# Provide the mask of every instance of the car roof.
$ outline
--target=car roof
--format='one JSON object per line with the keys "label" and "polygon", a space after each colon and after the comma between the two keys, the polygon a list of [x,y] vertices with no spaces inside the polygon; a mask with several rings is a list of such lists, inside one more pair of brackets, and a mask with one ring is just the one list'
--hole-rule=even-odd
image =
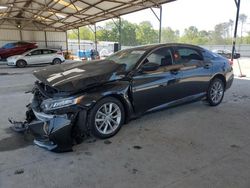
{"label": "car roof", "polygon": [[60,49],[46,48],[35,48],[29,51],[40,50],[52,50],[59,51]]}
{"label": "car roof", "polygon": [[137,46],[130,48],[127,49],[140,50],[146,50],[146,51],[155,49],[159,47],[186,47],[195,48],[201,50],[205,50],[205,49],[199,46],[190,44],[180,43],[162,43],[158,44],[153,44],[147,45]]}

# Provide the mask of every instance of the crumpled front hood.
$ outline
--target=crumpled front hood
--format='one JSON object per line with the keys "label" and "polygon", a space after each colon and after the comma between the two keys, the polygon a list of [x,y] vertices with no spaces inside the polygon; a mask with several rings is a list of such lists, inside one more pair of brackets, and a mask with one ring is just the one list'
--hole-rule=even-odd
{"label": "crumpled front hood", "polygon": [[98,61],[92,61],[85,63],[80,62],[74,63],[66,63],[59,65],[49,66],[43,69],[38,70],[33,73],[37,78],[45,84],[51,86],[59,91],[68,92],[73,92],[86,89],[88,87],[99,84],[118,79],[117,73],[125,72],[125,66],[108,60],[100,60]]}

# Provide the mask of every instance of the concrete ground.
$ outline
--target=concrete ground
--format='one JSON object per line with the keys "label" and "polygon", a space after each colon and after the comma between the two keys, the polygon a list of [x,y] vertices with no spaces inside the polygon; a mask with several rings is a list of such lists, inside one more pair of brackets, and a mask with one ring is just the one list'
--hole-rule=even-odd
{"label": "concrete ground", "polygon": [[[31,87],[34,79],[31,73],[36,67],[22,69],[10,68],[0,65],[0,102],[1,106],[0,115],[0,187],[4,188],[55,187],[75,187],[132,188],[142,187],[157,188],[192,188],[196,187],[209,188],[246,188],[250,187],[250,82],[250,78],[241,79],[236,78],[232,86],[226,93],[222,104],[217,107],[210,107],[203,102],[197,102],[146,115],[125,125],[117,135],[107,141],[99,140],[90,143],[86,142],[74,147],[74,152],[58,154],[52,153],[33,145],[31,136],[27,135],[23,136],[10,131],[7,118],[11,116],[22,119],[25,112],[25,104],[29,101],[30,95],[23,92]],[[249,74],[250,59],[241,59],[245,72]],[[234,64],[234,68],[237,75],[237,68]]]}

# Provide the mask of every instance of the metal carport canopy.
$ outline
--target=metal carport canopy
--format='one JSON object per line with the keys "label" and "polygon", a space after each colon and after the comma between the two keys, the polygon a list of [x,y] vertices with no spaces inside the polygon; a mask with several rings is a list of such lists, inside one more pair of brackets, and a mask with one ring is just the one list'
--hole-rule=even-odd
{"label": "metal carport canopy", "polygon": [[77,28],[82,26],[95,24],[95,23],[113,18],[116,18],[126,14],[134,12],[153,7],[157,7],[159,8],[162,4],[174,1],[176,0],[90,0],[92,1],[86,0],[2,0],[0,6],[6,7],[0,9],[0,27],[5,28],[11,25],[16,27],[19,29],[25,29],[30,23],[39,30],[47,30],[64,31]]}

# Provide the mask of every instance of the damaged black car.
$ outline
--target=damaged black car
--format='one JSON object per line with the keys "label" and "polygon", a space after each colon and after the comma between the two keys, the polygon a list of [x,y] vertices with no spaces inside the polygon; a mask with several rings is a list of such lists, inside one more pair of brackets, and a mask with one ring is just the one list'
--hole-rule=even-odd
{"label": "damaged black car", "polygon": [[234,77],[232,68],[228,60],[207,50],[197,46],[182,44],[158,44],[154,45],[143,46],[122,50],[110,56],[104,60],[97,60],[84,63],[75,63],[50,66],[34,72],[34,76],[39,80],[35,82],[32,90],[33,96],[32,102],[27,105],[26,122],[18,122],[10,120],[13,125],[13,129],[17,131],[22,131],[29,130],[35,137],[34,143],[51,151],[59,152],[72,151],[72,146],[76,143],[81,143],[83,139],[90,136],[105,139],[113,136],[119,131],[123,124],[146,113],[168,107],[177,105],[198,99],[206,99],[211,106],[215,106],[221,103],[225,90],[231,86]]}

